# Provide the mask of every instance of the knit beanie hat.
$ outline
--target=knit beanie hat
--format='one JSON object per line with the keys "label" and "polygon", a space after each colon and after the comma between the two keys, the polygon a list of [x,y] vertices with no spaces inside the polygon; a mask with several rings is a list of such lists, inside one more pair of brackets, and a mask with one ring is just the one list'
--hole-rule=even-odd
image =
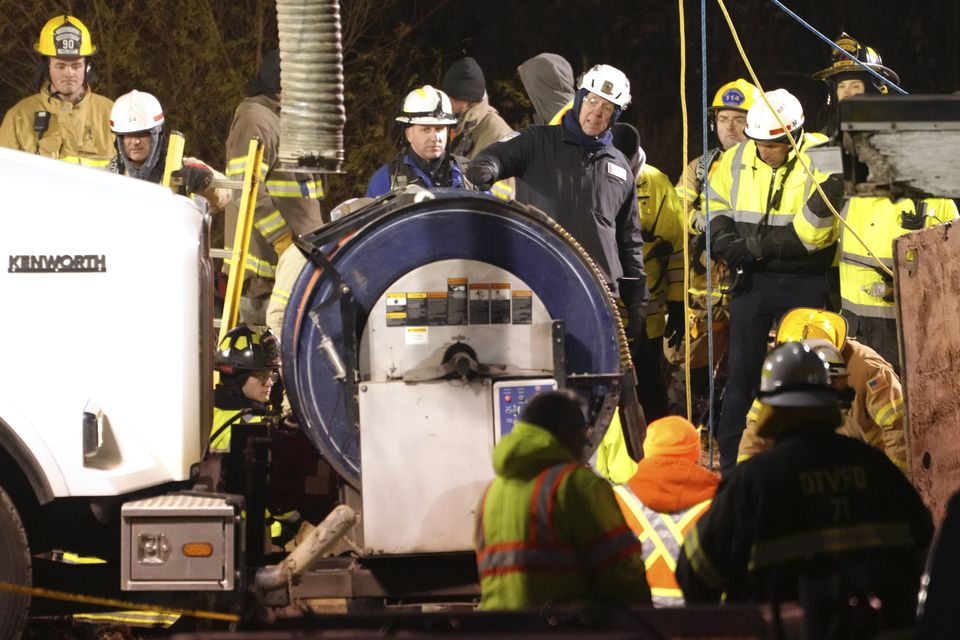
{"label": "knit beanie hat", "polygon": [[700,441],[698,432],[691,422],[682,416],[670,415],[654,421],[648,425],[643,447],[645,457],[662,456],[669,457],[686,458],[692,461],[698,461],[700,454]]}
{"label": "knit beanie hat", "polygon": [[478,102],[482,100],[486,92],[485,80],[482,70],[476,61],[471,57],[465,57],[453,63],[449,68],[444,76],[442,83],[442,88],[450,97],[470,102]]}

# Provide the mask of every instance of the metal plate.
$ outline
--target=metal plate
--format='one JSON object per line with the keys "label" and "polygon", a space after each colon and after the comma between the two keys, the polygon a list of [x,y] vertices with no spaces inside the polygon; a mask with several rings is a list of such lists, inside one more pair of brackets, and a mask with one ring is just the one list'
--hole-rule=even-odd
{"label": "metal plate", "polygon": [[360,405],[362,457],[363,530],[366,555],[471,551],[476,509],[485,487],[493,479],[492,454],[494,443],[493,397],[489,379],[465,384],[458,379],[408,384],[401,381],[363,383],[360,388]]}
{"label": "metal plate", "polygon": [[896,238],[894,247],[903,386],[906,403],[907,442],[913,483],[933,513],[935,522],[941,522],[949,498],[960,486],[960,322],[960,228],[946,224]]}

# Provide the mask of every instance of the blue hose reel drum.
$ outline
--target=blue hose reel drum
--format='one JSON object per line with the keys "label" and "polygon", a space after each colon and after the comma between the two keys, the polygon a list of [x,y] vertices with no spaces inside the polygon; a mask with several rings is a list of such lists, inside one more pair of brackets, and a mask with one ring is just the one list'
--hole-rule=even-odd
{"label": "blue hose reel drum", "polygon": [[[475,194],[452,190],[432,192],[437,197],[407,204],[389,196],[305,238],[330,261],[325,269],[310,261],[302,271],[292,291],[283,326],[283,364],[288,393],[305,432],[339,474],[355,488],[360,488],[360,435],[348,403],[356,403],[349,386],[328,354],[330,346],[339,354],[360,353],[357,342],[373,306],[398,279],[419,267],[443,260],[474,260],[504,269],[523,281],[542,302],[552,319],[564,319],[566,374],[616,374],[622,370],[616,313],[601,277],[582,257],[573,244],[551,228],[553,223],[540,211]],[[344,295],[356,326],[344,332]]]}

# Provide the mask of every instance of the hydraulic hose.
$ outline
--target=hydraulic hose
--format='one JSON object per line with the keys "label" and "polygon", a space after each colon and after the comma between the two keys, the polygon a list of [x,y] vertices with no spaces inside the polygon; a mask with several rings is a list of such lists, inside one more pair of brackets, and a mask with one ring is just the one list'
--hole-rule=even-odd
{"label": "hydraulic hose", "polygon": [[278,156],[285,171],[339,172],[344,158],[343,130],[345,122],[343,61],[341,39],[341,26],[338,0],[277,0],[278,23],[281,57],[281,135]]}

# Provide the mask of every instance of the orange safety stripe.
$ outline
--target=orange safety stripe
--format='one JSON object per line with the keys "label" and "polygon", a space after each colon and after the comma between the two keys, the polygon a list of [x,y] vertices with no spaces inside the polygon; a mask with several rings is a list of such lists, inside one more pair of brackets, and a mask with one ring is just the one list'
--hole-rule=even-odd
{"label": "orange safety stripe", "polygon": [[[487,546],[483,543],[483,532],[479,531],[477,559],[479,574],[483,577],[533,570],[541,572],[579,572],[583,569],[581,559],[570,544],[556,542],[553,527],[553,517],[558,489],[563,480],[580,465],[573,463],[551,467],[541,472],[536,478],[529,508],[528,541],[505,542]],[[481,528],[486,501],[486,492],[481,507]],[[607,536],[602,536],[597,542],[603,542]]]}

